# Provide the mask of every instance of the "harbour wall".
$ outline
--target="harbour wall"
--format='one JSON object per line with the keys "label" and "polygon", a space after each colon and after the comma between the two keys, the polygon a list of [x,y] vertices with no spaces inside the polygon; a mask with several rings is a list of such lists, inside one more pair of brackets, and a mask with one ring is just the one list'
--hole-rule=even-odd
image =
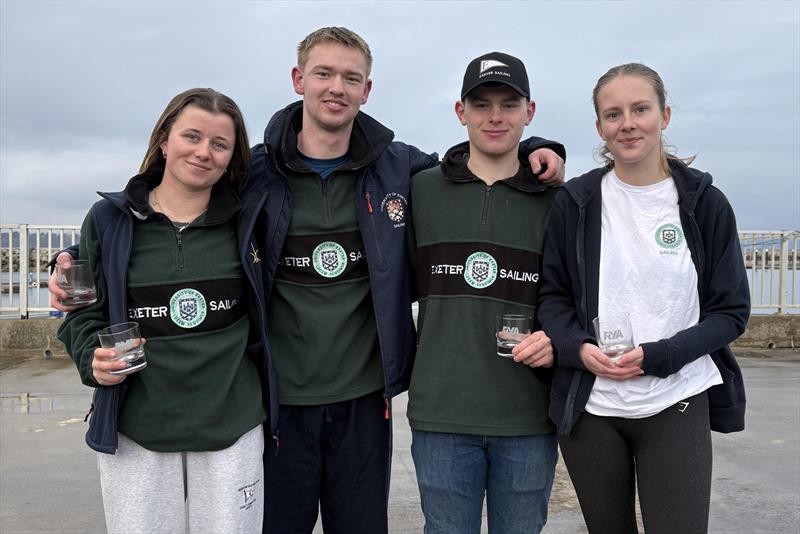
{"label": "harbour wall", "polygon": [[[55,354],[65,354],[64,346],[56,337],[57,330],[63,320],[51,318],[38,319],[0,320],[0,350],[41,350],[47,358]],[[738,347],[764,349],[791,348],[800,348],[800,313],[789,315],[753,315],[749,320],[746,331],[733,345]]]}

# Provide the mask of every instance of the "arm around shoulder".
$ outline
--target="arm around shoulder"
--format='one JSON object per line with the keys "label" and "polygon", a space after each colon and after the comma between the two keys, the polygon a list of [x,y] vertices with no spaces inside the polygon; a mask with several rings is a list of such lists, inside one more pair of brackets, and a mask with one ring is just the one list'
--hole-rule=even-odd
{"label": "arm around shoulder", "polygon": [[81,230],[80,247],[79,256],[90,261],[92,267],[97,295],[97,301],[92,304],[68,313],[58,332],[58,339],[64,343],[68,353],[77,366],[82,382],[88,386],[95,387],[99,385],[93,378],[92,362],[95,348],[99,347],[97,332],[109,324],[109,320],[107,308],[107,292],[101,266],[100,249],[93,227],[91,213],[84,220]]}
{"label": "arm around shoulder", "polygon": [[439,164],[439,158],[437,153],[428,154],[420,150],[414,146],[408,145],[411,174],[412,176],[419,172],[433,167]]}
{"label": "arm around shoulder", "polygon": [[563,144],[543,138],[533,136],[520,141],[520,150],[525,157],[536,150],[545,148],[553,151],[566,162],[566,150]]}

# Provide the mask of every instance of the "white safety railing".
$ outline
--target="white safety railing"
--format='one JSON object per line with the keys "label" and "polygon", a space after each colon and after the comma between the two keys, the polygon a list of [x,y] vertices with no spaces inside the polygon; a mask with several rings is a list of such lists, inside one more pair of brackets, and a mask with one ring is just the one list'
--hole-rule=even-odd
{"label": "white safety railing", "polygon": [[[20,225],[0,225],[0,318],[26,318],[32,315],[46,315],[50,312],[47,282],[49,275],[46,265],[52,255],[63,248],[78,242],[80,226],[76,225]],[[800,245],[800,231],[742,231],[739,235],[750,287],[753,311],[757,313],[800,313],[800,266],[798,252]]]}
{"label": "white safety railing", "polygon": [[0,318],[26,318],[32,315],[47,315],[52,309],[49,305],[49,294],[47,290],[47,282],[50,275],[46,265],[53,254],[66,247],[78,243],[80,225],[35,225],[0,225]]}
{"label": "white safety railing", "polygon": [[747,270],[751,295],[751,304],[754,311],[772,311],[778,313],[800,312],[800,268],[798,250],[800,243],[800,231],[748,231],[739,233],[743,256]]}

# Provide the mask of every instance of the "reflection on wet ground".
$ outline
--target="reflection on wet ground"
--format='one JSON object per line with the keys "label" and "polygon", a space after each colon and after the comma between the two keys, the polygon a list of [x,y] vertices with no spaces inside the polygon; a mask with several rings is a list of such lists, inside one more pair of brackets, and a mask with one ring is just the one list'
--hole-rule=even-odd
{"label": "reflection on wet ground", "polygon": [[89,406],[86,397],[88,389],[84,390],[79,387],[73,391],[65,388],[66,384],[73,384],[73,379],[79,384],[76,370],[68,383],[62,381],[44,386],[36,381],[60,370],[65,370],[68,374],[74,371],[74,364],[65,354],[61,353],[45,359],[41,350],[27,349],[0,349],[0,412],[1,416],[44,414],[68,411],[82,411]]}
{"label": "reflection on wet ground", "polygon": [[60,397],[53,397],[38,393],[33,393],[25,392],[23,393],[4,393],[0,394],[0,400],[3,415],[16,414],[34,414],[51,412],[65,409],[64,404],[64,399]]}

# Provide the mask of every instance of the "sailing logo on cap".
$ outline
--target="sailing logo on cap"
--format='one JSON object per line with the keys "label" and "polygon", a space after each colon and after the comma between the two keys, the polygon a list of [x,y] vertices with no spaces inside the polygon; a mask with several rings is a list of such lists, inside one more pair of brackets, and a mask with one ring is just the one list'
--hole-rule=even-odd
{"label": "sailing logo on cap", "polygon": [[508,68],[508,65],[496,60],[488,60],[482,60],[480,63],[480,74],[491,68],[498,67],[503,67]]}

